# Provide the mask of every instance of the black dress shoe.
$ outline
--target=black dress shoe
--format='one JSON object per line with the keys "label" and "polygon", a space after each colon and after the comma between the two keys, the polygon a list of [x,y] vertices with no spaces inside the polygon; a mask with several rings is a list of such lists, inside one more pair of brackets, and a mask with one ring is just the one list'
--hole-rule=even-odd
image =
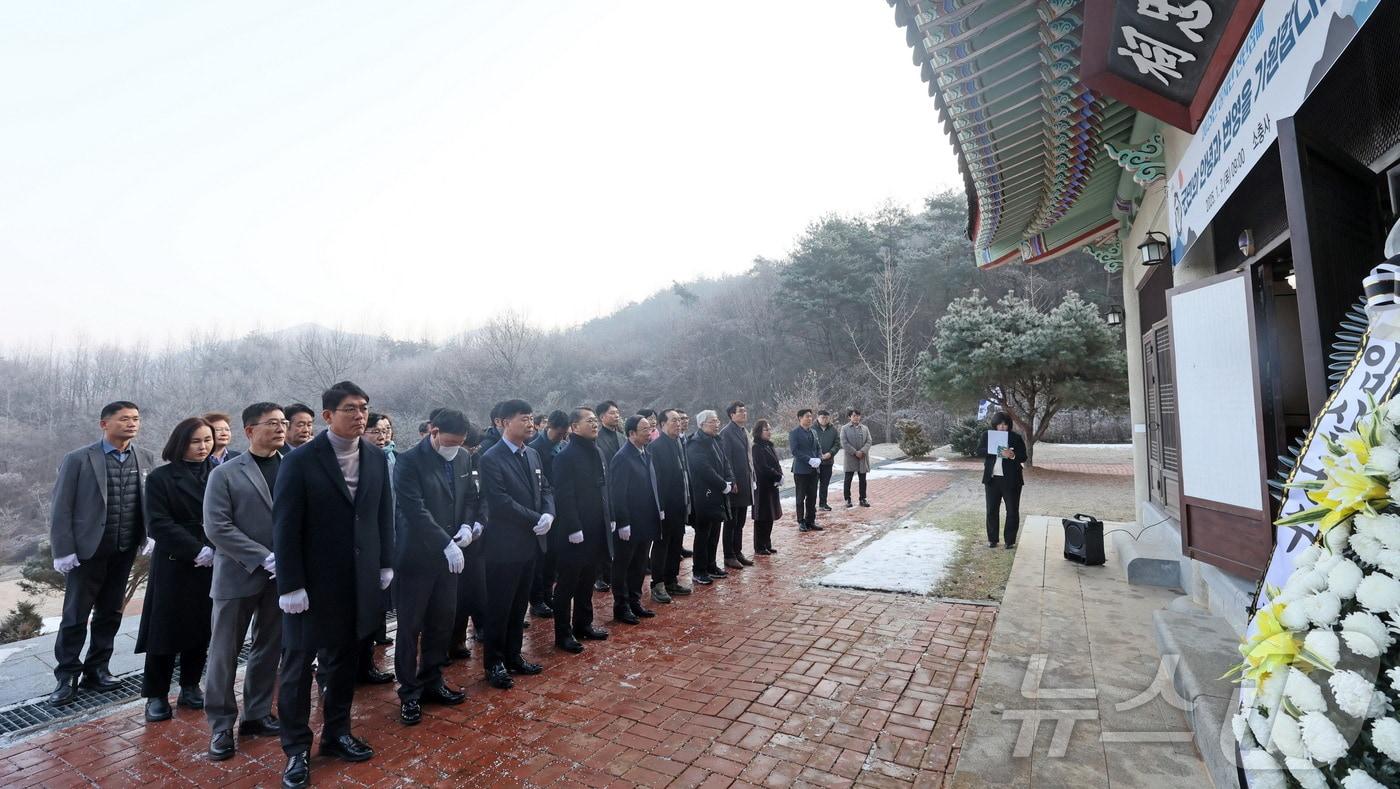
{"label": "black dress shoe", "polygon": [[449,648],[449,658],[454,659],[470,659],[472,655],[471,651],[468,647],[461,645],[455,645]]}
{"label": "black dress shoe", "polygon": [[692,589],[688,587],[683,586],[678,583],[666,583],[666,592],[673,597],[678,596],[684,596],[692,593]]}
{"label": "black dress shoe", "polygon": [[407,726],[414,726],[420,723],[422,719],[422,711],[419,701],[408,700],[401,702],[399,715],[401,723]]}
{"label": "black dress shoe", "polygon": [[395,676],[392,672],[381,671],[371,666],[357,676],[357,682],[360,684],[367,684],[372,685],[393,683]]}
{"label": "black dress shoe", "polygon": [[750,559],[742,554],[737,554],[735,558],[742,566],[754,566],[754,562]]}
{"label": "black dress shoe", "polygon": [[860,500],[860,506],[863,507],[871,507],[871,505],[868,501],[868,500],[864,499]]}
{"label": "black dress shoe", "polygon": [[997,547],[998,543],[994,541],[989,541],[988,546],[989,548],[993,548]]}
{"label": "black dress shoe", "polygon": [[281,727],[277,718],[271,714],[257,719],[246,719],[239,724],[239,736],[280,735]]}
{"label": "black dress shoe", "polygon": [[681,553],[682,558],[692,558],[694,554],[693,550],[682,548]]}
{"label": "black dress shoe", "polygon": [[606,640],[609,635],[608,630],[591,625],[587,628],[574,631],[575,637],[581,640]]}
{"label": "black dress shoe", "polygon": [[551,618],[554,614],[554,610],[548,603],[532,604],[530,609],[533,616],[540,618]]}
{"label": "black dress shoe", "polygon": [[820,531],[824,530],[824,527],[817,525],[814,521],[808,524],[808,529],[812,531]]}
{"label": "black dress shoe", "polygon": [[813,530],[805,523],[800,523],[798,527],[799,532],[807,532]]}
{"label": "black dress shoe", "polygon": [[190,709],[203,709],[205,705],[205,701],[201,689],[197,686],[182,687],[182,688],[177,700],[178,706]]}
{"label": "black dress shoe", "polygon": [[845,502],[845,506],[847,509],[852,508],[856,505],[850,500],[848,498]]}
{"label": "black dress shoe", "polygon": [[707,573],[711,579],[728,577],[729,573],[723,569],[716,567],[712,567]]}
{"label": "black dress shoe", "polygon": [[320,754],[324,756],[330,756],[351,762],[358,762],[365,761],[373,757],[374,751],[365,741],[352,735],[346,734],[335,738],[330,741],[321,741]]}
{"label": "black dress shoe", "polygon": [[458,705],[464,702],[467,694],[451,689],[443,683],[424,689],[420,702],[450,706]]}
{"label": "black dress shoe", "polygon": [[640,623],[640,619],[629,609],[618,609],[614,608],[613,617],[615,621],[619,621],[631,625],[636,625]]}
{"label": "black dress shoe", "polygon": [[656,616],[655,612],[642,606],[639,604],[632,604],[631,609],[632,613],[641,618],[651,618]]}
{"label": "black dress shoe", "polygon": [[766,547],[766,551],[768,555],[773,555],[778,553],[775,548],[774,549],[771,545]]}
{"label": "black dress shoe", "polygon": [[818,506],[823,511],[832,511],[832,509],[828,504],[823,503]]}
{"label": "black dress shoe", "polygon": [[223,761],[233,756],[236,751],[236,742],[232,730],[228,729],[222,729],[214,732],[211,738],[208,750],[208,758],[212,761]]}
{"label": "black dress shoe", "polygon": [[47,701],[54,706],[61,706],[72,702],[76,696],[76,678],[66,678],[59,681],[56,687],[47,698]]}
{"label": "black dress shoe", "polygon": [[509,674],[524,675],[539,675],[543,670],[543,666],[529,662],[520,658],[512,662],[506,663],[506,669]]}
{"label": "black dress shoe", "polygon": [[503,663],[498,663],[491,666],[487,671],[487,679],[489,684],[493,687],[500,689],[509,689],[513,687],[513,681]]}
{"label": "black dress shoe", "polygon": [[610,584],[606,581],[600,579],[595,581],[594,586],[595,592],[605,592],[610,590],[611,588]]}
{"label": "black dress shoe", "polygon": [[577,654],[584,651],[583,645],[575,638],[571,636],[567,636],[556,640],[556,646],[562,650],[570,653]]}
{"label": "black dress shoe", "polygon": [[712,579],[703,573],[693,574],[692,579],[694,583],[704,585],[709,585],[713,583]]}
{"label": "black dress shoe", "polygon": [[114,690],[120,686],[120,681],[113,677],[107,669],[97,669],[91,672],[85,673],[78,687],[102,691],[109,691]]}
{"label": "black dress shoe", "polygon": [[310,783],[309,751],[302,751],[290,756],[282,774],[282,789],[305,789]]}
{"label": "black dress shoe", "polygon": [[171,719],[173,713],[170,705],[168,701],[165,697],[155,697],[147,699],[145,707],[144,717],[146,722],[157,722]]}
{"label": "black dress shoe", "polygon": [[1009,550],[1015,548],[1015,542],[1007,542],[1004,546],[1005,549]]}

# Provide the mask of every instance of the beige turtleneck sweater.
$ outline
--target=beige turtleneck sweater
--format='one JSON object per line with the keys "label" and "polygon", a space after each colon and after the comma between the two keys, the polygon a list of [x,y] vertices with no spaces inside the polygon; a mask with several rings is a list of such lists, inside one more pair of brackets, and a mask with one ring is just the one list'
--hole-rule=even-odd
{"label": "beige turtleneck sweater", "polygon": [[359,438],[344,438],[327,429],[327,436],[334,450],[348,489],[351,496],[355,496],[358,482],[360,459]]}

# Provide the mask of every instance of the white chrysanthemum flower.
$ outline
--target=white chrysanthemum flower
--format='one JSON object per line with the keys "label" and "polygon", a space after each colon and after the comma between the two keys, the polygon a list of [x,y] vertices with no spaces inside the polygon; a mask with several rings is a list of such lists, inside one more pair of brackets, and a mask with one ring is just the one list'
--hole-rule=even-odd
{"label": "white chrysanthemum flower", "polygon": [[1378,719],[1372,723],[1372,742],[1390,761],[1400,761],[1400,721],[1387,717]]}
{"label": "white chrysanthemum flower", "polygon": [[1235,740],[1243,745],[1246,737],[1250,735],[1248,713],[1241,711],[1234,714],[1231,719],[1231,725]]}
{"label": "white chrysanthemum flower", "polygon": [[[1309,626],[1310,621],[1309,614],[1309,607],[1304,603],[1312,597],[1310,595],[1300,600],[1285,601],[1285,607],[1278,617],[1279,621],[1284,627],[1294,631],[1306,630]],[[1285,593],[1275,600],[1280,600],[1288,594]]]}
{"label": "white chrysanthemum flower", "polygon": [[1341,612],[1341,600],[1339,596],[1329,591],[1322,591],[1298,602],[1303,606],[1309,620],[1317,627],[1332,627],[1336,622]]}
{"label": "white chrysanthemum flower", "polygon": [[1287,678],[1287,672],[1271,674],[1259,681],[1256,687],[1255,706],[1262,709],[1269,710],[1271,714],[1281,706]]}
{"label": "white chrysanthemum flower", "polygon": [[1323,590],[1326,586],[1326,574],[1318,571],[1314,562],[1314,566],[1304,570],[1294,572],[1285,583],[1282,592],[1287,595],[1292,595],[1293,599],[1298,599]]}
{"label": "white chrysanthemum flower", "polygon": [[1380,690],[1374,690],[1372,696],[1371,702],[1366,714],[1366,718],[1370,719],[1383,717],[1390,714],[1393,710],[1393,706],[1386,694]]}
{"label": "white chrysanthemum flower", "polygon": [[1340,659],[1340,643],[1336,632],[1332,630],[1311,630],[1304,639],[1304,648],[1326,661],[1331,665],[1336,665]]}
{"label": "white chrysanthemum flower", "polygon": [[1359,584],[1357,590],[1356,597],[1359,603],[1366,609],[1374,613],[1382,613],[1400,607],[1400,582],[1386,574],[1374,572],[1365,576]]}
{"label": "white chrysanthemum flower", "polygon": [[1385,789],[1384,785],[1377,781],[1364,771],[1353,767],[1341,781],[1341,786],[1345,789]]}
{"label": "white chrysanthemum flower", "polygon": [[1400,451],[1381,445],[1372,448],[1369,454],[1367,465],[1371,468],[1388,475],[1393,479],[1400,470]]}
{"label": "white chrysanthemum flower", "polygon": [[1250,732],[1257,743],[1267,743],[1270,737],[1272,722],[1271,716],[1282,714],[1276,711],[1267,716],[1257,709],[1252,709],[1249,714],[1248,724]]}
{"label": "white chrysanthemum flower", "polygon": [[1295,573],[1301,571],[1305,571],[1311,569],[1316,563],[1321,556],[1321,548],[1316,544],[1311,544],[1299,553],[1294,562]]}
{"label": "white chrysanthemum flower", "polygon": [[1264,751],[1256,749],[1242,752],[1242,763],[1251,789],[1283,789],[1287,785],[1279,764],[1274,758]]}
{"label": "white chrysanthemum flower", "polygon": [[1285,689],[1285,694],[1289,701],[1297,708],[1305,712],[1322,712],[1326,710],[1327,706],[1320,688],[1315,682],[1296,668],[1290,667],[1288,671]]}
{"label": "white chrysanthemum flower", "polygon": [[1345,755],[1348,749],[1348,743],[1334,724],[1321,712],[1308,712],[1301,717],[1302,738],[1309,755],[1313,760],[1330,765]]}
{"label": "white chrysanthemum flower", "polygon": [[1388,548],[1400,548],[1400,516],[1389,514],[1368,515],[1358,514],[1355,519],[1357,534],[1372,537]]}
{"label": "white chrysanthemum flower", "polygon": [[1375,566],[1379,552],[1384,549],[1379,540],[1369,535],[1357,532],[1350,537],[1349,544],[1351,548],[1364,563]]}
{"label": "white chrysanthemum flower", "polygon": [[1400,576],[1400,551],[1384,548],[1376,553],[1374,564],[1381,570],[1393,577]]}
{"label": "white chrysanthemum flower", "polygon": [[1358,673],[1351,670],[1338,670],[1333,673],[1328,681],[1338,707],[1348,715],[1358,718],[1365,718],[1370,708],[1375,690],[1374,684]]}
{"label": "white chrysanthemum flower", "polygon": [[1377,657],[1392,645],[1392,638],[1381,619],[1373,614],[1358,611],[1350,614],[1343,620],[1341,636],[1350,650],[1360,656],[1370,658]]}
{"label": "white chrysanthemum flower", "polygon": [[1385,673],[1389,680],[1392,689],[1398,693],[1400,693],[1400,666],[1397,666],[1386,671]]}
{"label": "white chrysanthemum flower", "polygon": [[1284,761],[1288,770],[1304,789],[1326,789],[1327,783],[1323,775],[1314,765],[1311,760],[1304,757],[1296,757],[1288,756]]}
{"label": "white chrysanthemum flower", "polygon": [[[1390,481],[1388,488],[1388,497],[1393,501],[1400,501],[1400,480]],[[1392,436],[1390,440],[1394,443],[1395,446],[1400,446],[1400,437],[1396,437]]]}
{"label": "white chrysanthemum flower", "polygon": [[1293,717],[1281,711],[1270,718],[1273,724],[1271,730],[1270,747],[1287,757],[1307,758],[1307,754],[1301,736],[1301,731],[1298,723]]}
{"label": "white chrysanthemum flower", "polygon": [[1353,597],[1360,582],[1363,578],[1364,574],[1360,567],[1352,561],[1338,556],[1339,562],[1329,570],[1327,576],[1328,590],[1336,594],[1343,600],[1349,599]]}
{"label": "white chrysanthemum flower", "polygon": [[1329,551],[1336,555],[1342,555],[1347,545],[1352,532],[1349,526],[1345,523],[1341,523],[1326,532],[1323,536],[1323,543]]}

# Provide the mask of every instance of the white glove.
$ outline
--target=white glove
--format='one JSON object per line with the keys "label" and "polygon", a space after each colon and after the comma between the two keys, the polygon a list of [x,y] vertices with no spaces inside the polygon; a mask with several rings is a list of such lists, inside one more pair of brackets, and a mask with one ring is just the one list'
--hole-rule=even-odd
{"label": "white glove", "polygon": [[300,589],[293,592],[279,596],[279,606],[283,612],[290,614],[298,614],[306,612],[309,608],[309,598],[306,589]]}
{"label": "white glove", "polygon": [[394,575],[392,568],[382,568],[379,572],[379,578],[381,590],[387,590],[392,582]]}
{"label": "white glove", "polygon": [[54,560],[53,564],[54,570],[66,575],[81,564],[80,563],[75,553]]}
{"label": "white glove", "polygon": [[473,535],[473,539],[477,539],[481,537],[484,529],[483,525],[479,522],[475,522],[472,526]]}
{"label": "white glove", "polygon": [[534,535],[543,536],[547,534],[551,528],[554,516],[548,513],[542,514],[537,524],[533,529]]}
{"label": "white glove", "polygon": [[462,548],[469,546],[473,539],[473,527],[468,524],[462,524],[459,530],[453,539],[456,546]]}
{"label": "white glove", "polygon": [[623,526],[617,530],[617,534],[620,539],[629,542],[631,533],[630,526]]}
{"label": "white glove", "polygon": [[144,556],[149,556],[153,553],[155,546],[155,542],[154,538],[148,538],[140,553]]}
{"label": "white glove", "polygon": [[813,457],[808,460],[808,465],[812,468],[818,468],[821,462],[819,458]]}
{"label": "white glove", "polygon": [[610,522],[610,532],[614,534],[617,530],[616,522]]}
{"label": "white glove", "polygon": [[449,571],[454,574],[462,573],[464,567],[464,556],[461,549],[456,542],[449,542],[443,551],[447,561]]}
{"label": "white glove", "polygon": [[659,512],[659,519],[663,521],[665,520],[665,514],[664,510],[663,510]]}
{"label": "white glove", "polygon": [[214,549],[208,546],[204,546],[194,560],[195,567],[212,567],[214,558]]}
{"label": "white glove", "polygon": [[271,576],[275,577],[276,572],[275,567],[275,554],[270,553],[263,561],[261,564],[262,568],[266,570],[269,574]]}
{"label": "white glove", "polygon": [[577,531],[568,535],[568,542],[572,544],[581,544],[584,540],[584,533],[581,531]]}

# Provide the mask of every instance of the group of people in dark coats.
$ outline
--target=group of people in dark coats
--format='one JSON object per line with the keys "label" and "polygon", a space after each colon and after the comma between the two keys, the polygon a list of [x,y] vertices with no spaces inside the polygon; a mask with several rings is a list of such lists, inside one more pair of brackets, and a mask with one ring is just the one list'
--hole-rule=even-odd
{"label": "group of people in dark coats", "polygon": [[[139,408],[125,401],[110,404],[100,416],[104,439],[65,458],[55,487],[52,535],[56,568],[67,575],[64,622],[55,649],[59,667],[54,703],[71,702],[77,686],[111,689],[117,682],[106,669],[129,571],[149,533],[151,562],[137,649],[145,654],[146,720],[170,719],[169,689],[179,667],[177,706],[204,708],[211,727],[209,759],[234,757],[238,736],[279,735],[285,755],[283,787],[307,786],[311,775],[310,687],[319,683],[323,708],[320,753],[350,761],[370,759],[374,749],[350,730],[355,684],[367,681],[365,654],[383,625],[388,589],[398,624],[394,663],[403,725],[417,725],[427,704],[460,705],[467,695],[447,682],[443,667],[470,654],[466,622],[474,623],[487,683],[503,690],[544,669],[522,654],[527,612],[549,612],[558,649],[575,654],[610,634],[594,620],[593,593],[603,585],[613,593],[613,621],[632,626],[656,615],[644,602],[668,604],[694,590],[681,582],[682,559],[693,555],[692,580],[704,586],[755,563],[742,549],[744,528],[752,510],[754,555],[773,555],[772,527],[783,516],[779,491],[785,473],[765,419],[748,428],[747,406],[731,402],[723,430],[716,410],[701,411],[689,436],[689,415],[677,408],[620,418],[614,402],[537,419],[524,400],[497,403],[490,428],[480,436],[459,409],[436,409],[424,425],[420,443],[390,458],[391,442],[368,440],[369,396],[348,380],[323,392],[321,416],[327,428],[314,435],[308,406],[257,402],[241,413],[249,450],[212,459],[218,433],[207,417],[190,417],[175,426],[158,462],[132,443],[139,429]],[[250,638],[241,717],[234,689],[238,654]],[[813,470],[795,433],[794,475]],[[86,660],[79,660],[90,613],[92,637]],[[681,546],[687,525],[694,529],[693,552]]]}

